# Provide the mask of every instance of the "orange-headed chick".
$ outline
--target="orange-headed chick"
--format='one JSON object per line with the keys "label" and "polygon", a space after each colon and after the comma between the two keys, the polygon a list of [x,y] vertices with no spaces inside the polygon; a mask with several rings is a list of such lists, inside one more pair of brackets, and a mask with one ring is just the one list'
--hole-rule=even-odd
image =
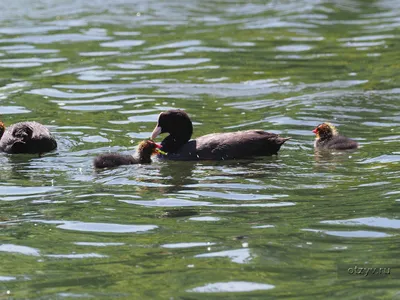
{"label": "orange-headed chick", "polygon": [[151,156],[160,152],[161,145],[158,144],[151,140],[145,140],[139,144],[135,155],[128,155],[117,153],[110,153],[102,154],[98,156],[94,159],[94,164],[93,162],[95,168],[107,168],[116,167],[121,165],[140,164],[146,164],[151,163]]}
{"label": "orange-headed chick", "polygon": [[328,123],[322,123],[317,126],[312,132],[316,134],[316,138],[314,143],[314,147],[318,149],[324,149],[343,150],[354,149],[358,148],[358,143],[351,139],[344,136],[339,135],[336,129],[332,124]]}

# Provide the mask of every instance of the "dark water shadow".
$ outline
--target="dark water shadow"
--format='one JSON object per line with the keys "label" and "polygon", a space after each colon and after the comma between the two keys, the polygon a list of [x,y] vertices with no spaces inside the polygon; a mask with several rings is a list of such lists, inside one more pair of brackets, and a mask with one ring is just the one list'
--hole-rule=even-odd
{"label": "dark water shadow", "polygon": [[0,176],[0,180],[4,180],[12,178],[25,179],[29,179],[29,175],[27,174],[26,170],[33,160],[40,158],[38,154],[12,154],[0,153],[0,162],[2,169]]}
{"label": "dark water shadow", "polygon": [[353,150],[344,150],[340,151],[330,150],[325,150],[315,149],[314,152],[314,160],[316,164],[317,167],[332,169],[336,169],[336,167],[347,161],[351,160],[357,152],[357,149]]}
{"label": "dark water shadow", "polygon": [[193,172],[196,168],[199,162],[196,161],[164,161],[159,164],[160,168],[159,169],[159,174],[168,185],[163,192],[170,193],[174,193],[180,190],[184,186],[188,184],[196,183],[198,181],[193,178]]}

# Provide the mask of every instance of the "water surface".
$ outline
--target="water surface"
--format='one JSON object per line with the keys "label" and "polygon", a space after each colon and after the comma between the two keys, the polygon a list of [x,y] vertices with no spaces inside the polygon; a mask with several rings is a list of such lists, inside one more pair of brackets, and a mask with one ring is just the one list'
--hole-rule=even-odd
{"label": "water surface", "polygon": [[[400,98],[398,63],[400,8],[398,1],[216,1],[142,1],[16,0],[2,5],[0,16],[0,107],[1,119],[7,124],[25,120],[40,121],[51,129],[59,143],[58,150],[44,157],[0,154],[0,297],[15,299],[256,299],[399,298],[399,278],[360,279],[338,273],[336,268],[369,265],[397,268],[400,190],[399,152]],[[186,109],[194,121],[194,137],[213,132],[258,128],[293,137],[276,156],[249,160],[214,162],[174,162],[157,160],[151,165],[128,166],[97,172],[92,169],[93,156],[110,151],[133,152],[137,144],[150,135],[159,113],[170,108]],[[312,128],[324,121],[331,121],[341,133],[360,142],[360,149],[350,152],[314,153]]]}

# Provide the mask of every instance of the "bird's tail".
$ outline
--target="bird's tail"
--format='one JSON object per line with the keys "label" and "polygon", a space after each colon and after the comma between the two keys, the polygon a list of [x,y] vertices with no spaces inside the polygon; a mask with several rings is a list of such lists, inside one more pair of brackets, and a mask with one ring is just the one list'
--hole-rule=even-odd
{"label": "bird's tail", "polygon": [[287,141],[291,139],[291,137],[285,137],[287,138],[279,137],[277,139],[278,144],[282,145],[283,144]]}

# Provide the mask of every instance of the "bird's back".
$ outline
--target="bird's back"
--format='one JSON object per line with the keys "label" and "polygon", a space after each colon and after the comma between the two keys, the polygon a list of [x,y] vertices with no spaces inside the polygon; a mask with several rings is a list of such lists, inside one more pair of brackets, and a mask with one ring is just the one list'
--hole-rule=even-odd
{"label": "bird's back", "polygon": [[247,158],[255,156],[267,156],[277,154],[277,153],[284,142],[288,140],[288,138],[283,138],[276,134],[263,131],[264,130],[249,130],[245,131],[241,131],[225,133],[219,133],[209,134],[190,141],[183,146],[177,153],[172,153],[168,154],[167,159],[180,160],[214,160],[237,159]]}
{"label": "bird's back", "polygon": [[335,135],[331,139],[323,141],[316,141],[316,147],[322,149],[343,150],[354,149],[358,148],[358,143],[355,141],[347,137],[339,135]]}
{"label": "bird's back", "polygon": [[95,168],[108,168],[115,167],[123,165],[127,165],[131,164],[136,163],[136,162],[135,158],[131,155],[127,155],[116,153],[105,153],[107,154],[102,154],[96,157],[94,160],[93,164]]}
{"label": "bird's back", "polygon": [[7,127],[0,141],[0,150],[9,153],[42,153],[51,151],[57,148],[57,143],[47,127],[37,122],[20,122]]}
{"label": "bird's back", "polygon": [[245,131],[239,131],[235,132],[211,134],[203,136],[197,139],[197,143],[198,145],[197,150],[199,157],[207,157],[211,155],[213,159],[237,159],[255,156],[267,156],[277,154],[277,153],[282,145],[287,139],[283,138],[276,134],[267,132],[262,130],[249,130]]}

